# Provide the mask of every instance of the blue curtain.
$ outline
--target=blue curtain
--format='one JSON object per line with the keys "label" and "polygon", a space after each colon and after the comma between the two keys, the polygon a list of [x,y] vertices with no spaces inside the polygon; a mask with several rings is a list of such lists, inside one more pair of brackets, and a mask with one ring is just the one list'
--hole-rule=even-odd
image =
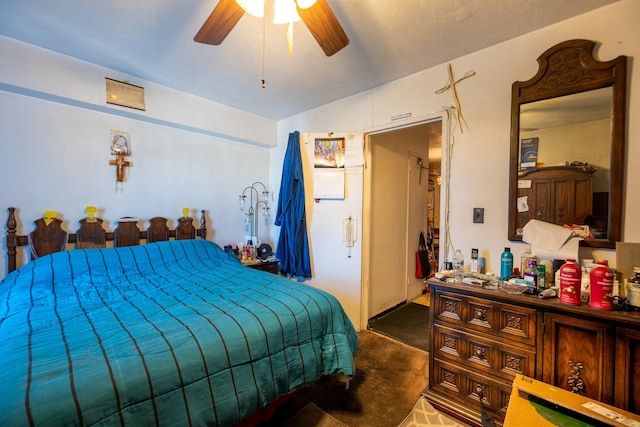
{"label": "blue curtain", "polygon": [[311,277],[310,253],[309,252],[306,217],[303,169],[300,147],[300,133],[296,131],[289,134],[288,144],[284,160],[281,184],[276,217],[274,224],[281,227],[276,253],[276,257],[280,260],[280,268],[283,273],[301,280]]}

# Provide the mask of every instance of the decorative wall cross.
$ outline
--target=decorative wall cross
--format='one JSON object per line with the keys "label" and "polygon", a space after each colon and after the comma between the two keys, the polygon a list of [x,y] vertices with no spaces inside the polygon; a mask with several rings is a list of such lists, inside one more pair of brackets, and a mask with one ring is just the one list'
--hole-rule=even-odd
{"label": "decorative wall cross", "polygon": [[[448,74],[449,78],[447,84],[443,87],[434,93],[439,94],[446,92],[447,90],[451,89],[457,117],[459,123],[463,125],[469,129],[468,125],[465,120],[462,113],[461,107],[456,88],[456,84],[460,83],[463,80],[473,76],[476,74],[475,71],[469,71],[463,75],[459,80],[455,80],[451,64],[448,64]],[[461,126],[461,133],[463,133],[463,130]]]}
{"label": "decorative wall cross", "polygon": [[126,132],[113,130],[111,132],[111,147],[110,145],[111,154],[116,156],[114,160],[110,160],[109,164],[116,167],[116,192],[118,189],[118,184],[124,182],[126,168],[131,166],[131,163],[126,159],[131,153],[129,142],[129,136]]}
{"label": "decorative wall cross", "polygon": [[116,166],[116,182],[123,182],[125,174],[125,168],[131,166],[130,162],[126,160],[125,154],[116,154],[116,159],[109,161],[110,165]]}

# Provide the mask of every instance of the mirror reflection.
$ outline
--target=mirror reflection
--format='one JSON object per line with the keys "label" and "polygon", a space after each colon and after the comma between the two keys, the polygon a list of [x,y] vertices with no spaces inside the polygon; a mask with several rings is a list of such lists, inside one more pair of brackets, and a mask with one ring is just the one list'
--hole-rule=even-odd
{"label": "mirror reflection", "polygon": [[515,241],[522,241],[522,228],[532,219],[570,226],[585,238],[580,245],[604,248],[615,248],[616,241],[621,241],[624,171],[624,155],[626,120],[626,77],[627,57],[623,56],[604,62],[596,60],[593,55],[596,43],[588,40],[576,39],[562,42],[550,48],[538,58],[539,70],[530,80],[514,82],[512,86],[511,136],[508,239]]}
{"label": "mirror reflection", "polygon": [[[588,227],[582,230],[586,237],[594,239],[607,239],[609,189],[610,181],[612,115],[613,91],[611,87],[522,104],[520,108],[520,131],[519,135],[521,157],[518,167],[519,191],[518,197],[522,198],[520,206],[529,205],[529,197],[539,197],[542,190],[545,198],[551,190],[560,191],[559,185],[565,185],[566,197],[581,184],[575,180],[585,180],[582,189],[590,194],[574,194],[573,203],[567,199],[565,209],[553,210],[554,214],[550,214],[538,200],[536,211],[528,215],[526,208],[521,210],[522,221],[518,221],[518,228],[522,228],[531,217],[557,224],[582,224]],[[563,175],[565,181],[561,184],[555,183],[555,188],[541,189],[541,185],[552,185],[550,180]]]}

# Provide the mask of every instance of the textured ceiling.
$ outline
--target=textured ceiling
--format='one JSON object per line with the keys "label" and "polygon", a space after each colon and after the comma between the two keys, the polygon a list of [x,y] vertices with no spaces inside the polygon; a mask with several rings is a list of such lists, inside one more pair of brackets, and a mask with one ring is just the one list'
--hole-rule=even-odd
{"label": "textured ceiling", "polygon": [[[266,24],[263,37],[263,21],[245,14],[220,47],[195,43],[193,38],[218,1],[214,0],[0,0],[0,34],[116,70],[128,76],[154,82],[272,119],[281,119],[380,85],[611,3],[619,0],[327,0],[350,39],[350,45],[331,57],[326,57],[302,22],[294,25],[293,53],[287,56],[286,25]],[[272,15],[271,2],[267,0],[266,18]],[[264,70],[267,88],[260,88]]]}

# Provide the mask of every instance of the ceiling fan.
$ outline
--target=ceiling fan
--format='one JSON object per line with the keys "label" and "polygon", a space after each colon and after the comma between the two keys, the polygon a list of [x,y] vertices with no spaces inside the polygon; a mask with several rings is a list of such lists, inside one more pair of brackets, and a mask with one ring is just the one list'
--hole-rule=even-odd
{"label": "ceiling fan", "polygon": [[[327,56],[333,55],[348,45],[349,40],[326,0],[316,0],[310,7],[301,7],[310,1],[295,0],[296,9],[299,16]],[[194,38],[196,42],[215,45],[220,45],[246,11],[236,0],[220,0],[212,12]]]}

